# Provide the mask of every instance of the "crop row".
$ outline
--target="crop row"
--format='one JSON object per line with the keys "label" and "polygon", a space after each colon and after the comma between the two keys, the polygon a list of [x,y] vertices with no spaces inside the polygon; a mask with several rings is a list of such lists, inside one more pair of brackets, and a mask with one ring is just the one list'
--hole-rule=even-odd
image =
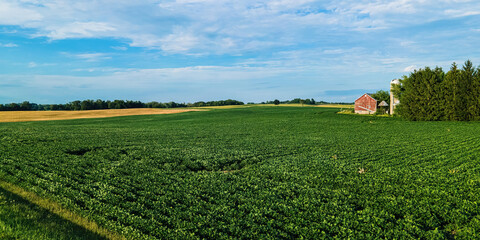
{"label": "crop row", "polygon": [[445,238],[478,236],[480,229],[480,209],[477,205],[480,199],[480,157],[476,154],[480,148],[480,124],[449,122],[408,122],[397,119],[342,115],[336,115],[334,109],[304,108],[259,107],[189,113],[165,116],[145,116],[104,119],[5,124],[0,124],[0,177],[58,202],[70,209],[132,239],[154,239],[197,238],[219,239],[234,238],[274,238],[278,239],[305,238]]}

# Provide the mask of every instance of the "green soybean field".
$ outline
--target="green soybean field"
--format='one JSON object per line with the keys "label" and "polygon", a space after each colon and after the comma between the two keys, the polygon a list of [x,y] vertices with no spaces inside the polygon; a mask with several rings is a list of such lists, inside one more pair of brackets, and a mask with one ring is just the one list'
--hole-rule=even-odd
{"label": "green soybean field", "polygon": [[[0,123],[0,179],[57,203],[72,212],[128,239],[405,239],[480,239],[480,122],[409,122],[397,118],[336,114],[340,109],[310,107],[253,106],[243,108],[221,109],[165,115],[152,115],[91,119],[33,122]],[[0,228],[9,223],[0,219]],[[96,234],[85,233],[85,239]],[[27,231],[23,238],[29,239]]]}

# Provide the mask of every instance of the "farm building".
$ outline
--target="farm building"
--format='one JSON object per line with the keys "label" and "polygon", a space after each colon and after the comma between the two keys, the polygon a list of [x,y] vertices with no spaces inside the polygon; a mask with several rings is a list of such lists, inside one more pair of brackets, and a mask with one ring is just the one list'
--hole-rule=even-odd
{"label": "farm building", "polygon": [[374,114],[377,110],[377,100],[370,96],[369,94],[365,93],[355,101],[355,105],[354,109],[355,113],[362,114]]}
{"label": "farm building", "polygon": [[393,90],[395,84],[396,85],[400,84],[400,83],[399,79],[395,79],[391,81],[390,86],[390,114],[393,114],[394,112],[394,110],[399,103],[398,97],[397,99],[393,94]]}

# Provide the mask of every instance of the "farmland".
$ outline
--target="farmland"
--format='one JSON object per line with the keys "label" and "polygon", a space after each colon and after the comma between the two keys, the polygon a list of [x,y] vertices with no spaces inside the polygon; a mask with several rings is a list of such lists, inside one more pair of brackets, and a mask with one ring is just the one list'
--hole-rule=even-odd
{"label": "farmland", "polygon": [[382,238],[467,239],[480,237],[480,122],[409,122],[394,118],[336,114],[338,109],[331,108],[255,106],[246,108],[216,109],[175,114],[33,122],[0,123],[0,178],[58,203],[71,211],[129,239],[196,239],[263,238],[287,239],[304,237],[309,239],[328,238]]}
{"label": "farmland", "polygon": [[192,111],[198,111],[198,109],[160,109],[142,108],[137,109],[126,109],[104,110],[97,110],[75,111],[0,111],[0,122],[13,122],[36,121],[59,120],[77,119],[94,118],[99,118],[114,117],[123,116],[142,115],[165,114],[171,114]]}

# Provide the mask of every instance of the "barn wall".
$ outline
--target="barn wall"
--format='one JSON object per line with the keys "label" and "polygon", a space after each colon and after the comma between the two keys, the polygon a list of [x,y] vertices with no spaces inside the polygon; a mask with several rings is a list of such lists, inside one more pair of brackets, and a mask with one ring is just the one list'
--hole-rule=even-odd
{"label": "barn wall", "polygon": [[[355,101],[355,113],[362,114],[372,114],[376,112],[377,108],[376,104],[376,100],[369,96],[369,95],[366,94],[364,95]],[[368,109],[372,111],[370,111],[366,110]]]}

